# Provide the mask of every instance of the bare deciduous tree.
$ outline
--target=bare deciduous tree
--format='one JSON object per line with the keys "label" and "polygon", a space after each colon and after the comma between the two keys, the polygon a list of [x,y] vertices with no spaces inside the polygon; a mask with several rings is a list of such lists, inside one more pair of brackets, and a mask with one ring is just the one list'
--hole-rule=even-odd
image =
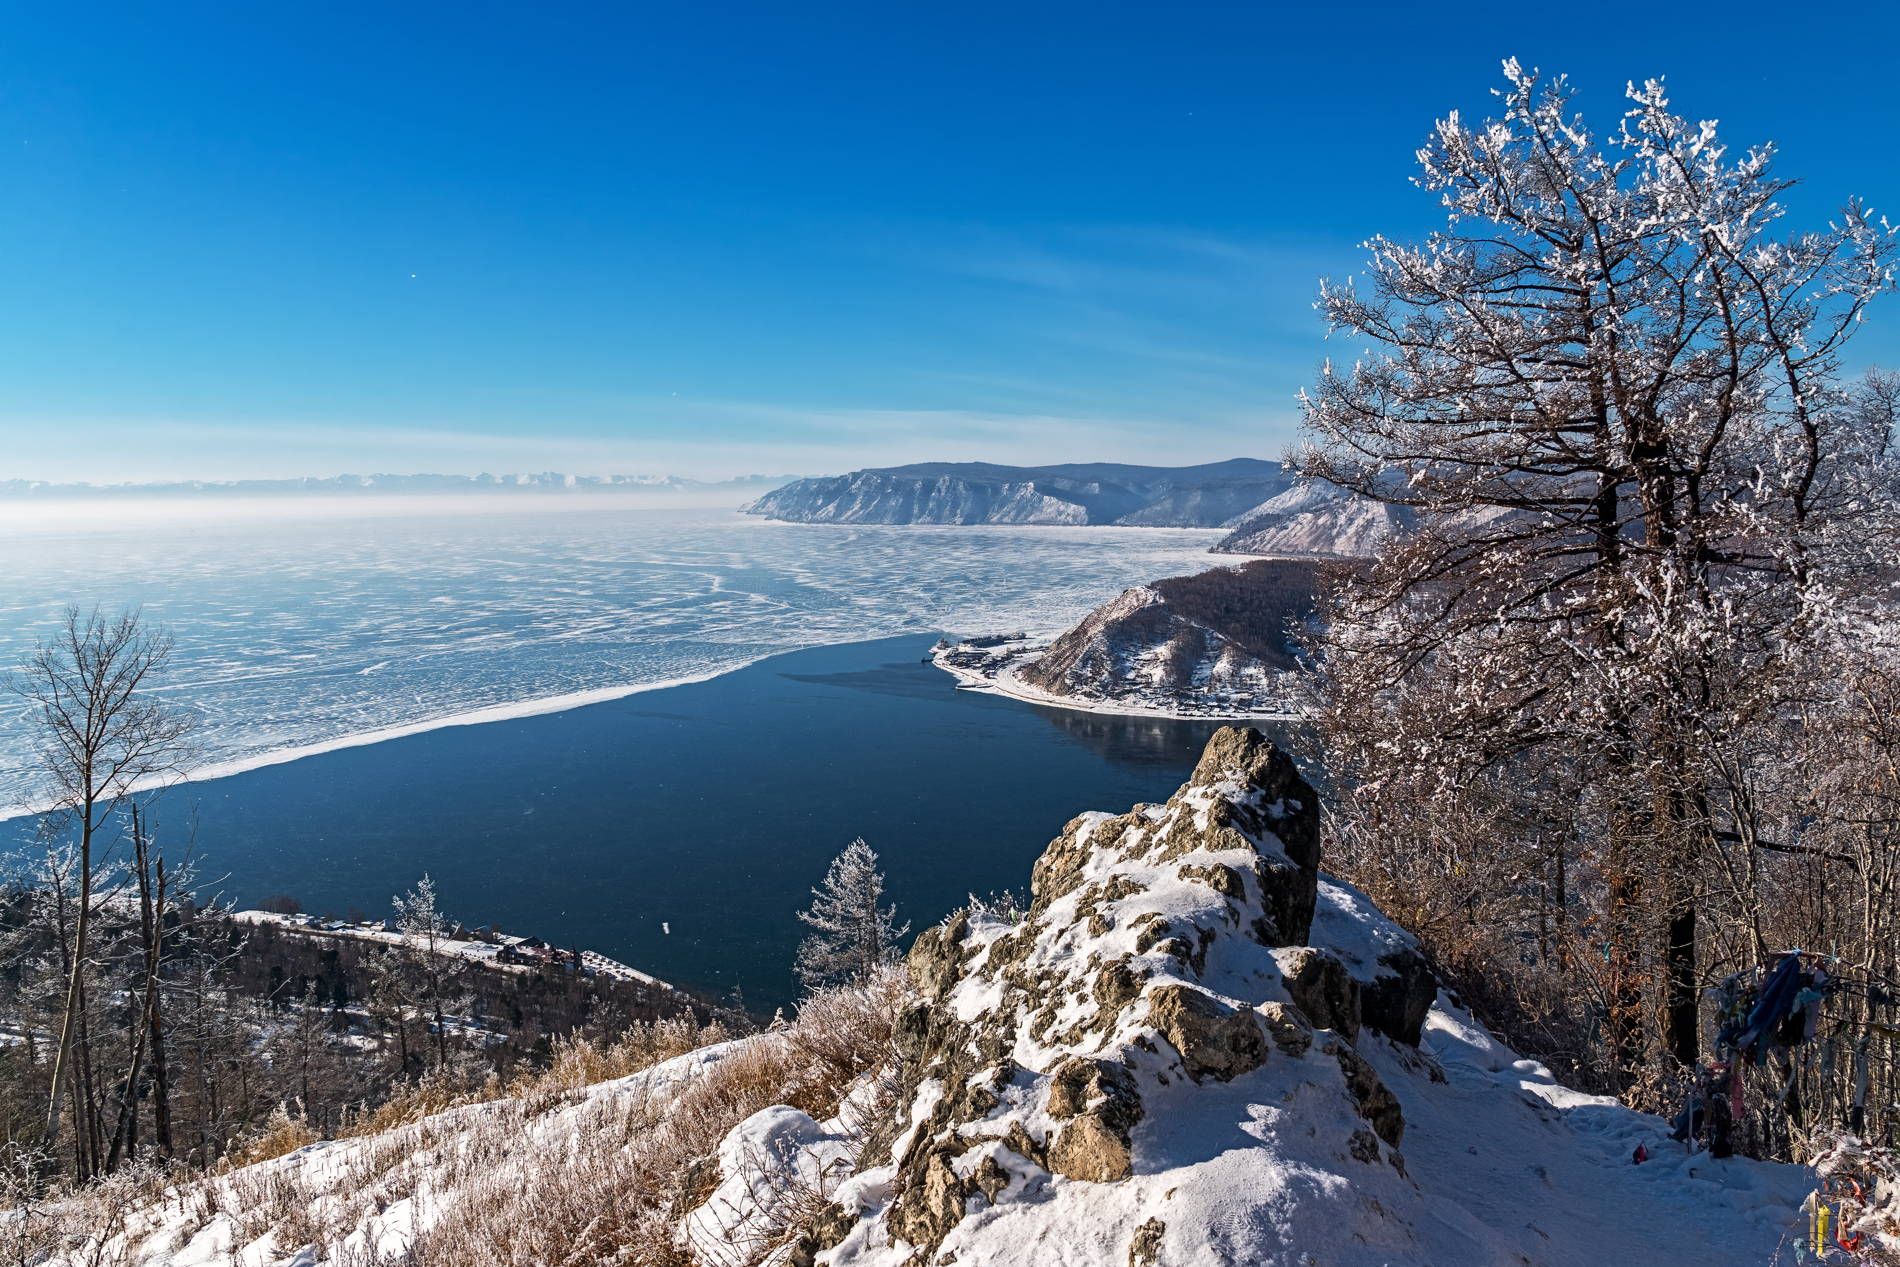
{"label": "bare deciduous tree", "polygon": [[82,1030],[96,870],[101,861],[100,836],[109,821],[133,794],[180,772],[193,719],[154,696],[153,689],[172,652],[172,640],[164,630],[146,625],[135,610],[113,617],[69,607],[58,632],[41,644],[26,669],[11,679],[8,686],[30,706],[38,731],[37,761],[47,813],[77,841],[77,892],[68,978],[48,1100],[45,1137],[49,1146],[56,1140],[63,1101],[73,1077],[76,1043]]}

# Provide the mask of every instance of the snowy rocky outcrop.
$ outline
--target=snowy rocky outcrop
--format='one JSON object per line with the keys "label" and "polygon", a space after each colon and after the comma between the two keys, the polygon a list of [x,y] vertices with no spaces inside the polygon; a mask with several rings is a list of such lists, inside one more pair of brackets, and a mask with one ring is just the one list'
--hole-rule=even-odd
{"label": "snowy rocky outcrop", "polygon": [[1083,525],[1089,521],[1086,508],[1077,502],[1040,489],[1030,480],[973,481],[950,475],[908,476],[893,472],[863,471],[837,477],[801,480],[769,493],[745,509],[772,519],[814,523]]}
{"label": "snowy rocky outcrop", "polygon": [[[825,1197],[799,1238],[764,1260],[804,1267],[911,1267],[950,1263],[1005,1267],[1347,1264],[1728,1264],[1768,1260],[1809,1181],[1798,1169],[1666,1152],[1663,1123],[1557,1086],[1544,1069],[1503,1049],[1442,993],[1413,941],[1354,891],[1319,874],[1317,798],[1287,758],[1253,730],[1218,731],[1189,782],[1165,804],[1075,818],[1034,865],[1031,907],[1017,919],[976,906],[920,936],[908,960],[918,997],[898,1021],[895,1111],[849,1149],[839,1124],[760,1114],[734,1137],[808,1140],[811,1151],[782,1153],[787,1172],[813,1192],[812,1156],[842,1164],[816,1188]],[[761,1187],[753,1169],[727,1178],[726,1201]],[[1630,1155],[1640,1141],[1657,1157],[1639,1168]]]}
{"label": "snowy rocky outcrop", "polygon": [[[1351,956],[1307,945],[1319,896],[1317,799],[1287,758],[1250,729],[1218,733],[1187,786],[1165,805],[1076,818],[1034,867],[1032,907],[1020,924],[963,916],[920,937],[909,962],[922,997],[899,1024],[907,1061],[891,1163],[839,1193],[864,1216],[842,1232],[831,1262],[1026,1261],[1032,1245],[1042,1261],[1163,1262],[1228,1241],[1233,1261],[1264,1262],[1324,1227],[1394,1247],[1403,1242],[1376,1200],[1399,1201],[1406,1186],[1401,1105],[1353,1044],[1363,1026],[1414,1044],[1437,988],[1421,955],[1395,930]],[[1279,1226],[1259,1229],[1216,1213],[1240,1189],[1261,1209],[1288,1206]],[[1248,1147],[1247,1125],[1294,1133],[1305,1167],[1270,1148]],[[1321,1198],[1320,1174],[1344,1180],[1341,1193]]]}
{"label": "snowy rocky outcrop", "polygon": [[1220,527],[1236,515],[1287,488],[1292,480],[1279,464],[1251,459],[1181,468],[1147,467],[1105,463],[1025,468],[982,463],[926,463],[793,481],[747,506],[747,512],[793,522],[879,524],[1133,525],[1138,526]]}
{"label": "snowy rocky outcrop", "polygon": [[1231,529],[1229,535],[1213,547],[1215,552],[1275,556],[1371,557],[1387,542],[1410,531],[1416,516],[1408,507],[1385,504],[1316,480],[1305,480],[1280,493],[1223,525]]}
{"label": "snowy rocky outcrop", "polygon": [[1321,568],[1309,561],[1265,560],[1132,588],[1098,608],[1015,671],[1019,680],[1052,696],[1088,702],[1125,702],[1187,714],[1213,707],[1283,709],[1283,675],[1294,667],[1289,631],[1311,617],[1322,582]]}

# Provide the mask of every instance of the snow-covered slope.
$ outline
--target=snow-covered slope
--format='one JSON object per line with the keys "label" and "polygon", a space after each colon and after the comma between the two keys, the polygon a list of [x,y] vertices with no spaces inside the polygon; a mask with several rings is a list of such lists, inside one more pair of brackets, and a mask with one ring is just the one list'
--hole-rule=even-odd
{"label": "snow-covered slope", "polygon": [[[757,1169],[761,1154],[813,1181],[812,1158],[858,1159],[848,1175],[827,1181],[829,1204],[775,1261],[865,1267],[950,1263],[1005,1267],[1300,1267],[1660,1264],[1717,1267],[1770,1261],[1811,1181],[1801,1169],[1686,1154],[1660,1121],[1566,1089],[1497,1043],[1436,985],[1411,940],[1355,891],[1318,876],[1315,794],[1257,732],[1228,728],[1216,734],[1191,781],[1166,804],[1076,818],[1034,867],[1034,903],[1019,923],[978,909],[923,934],[909,960],[921,998],[899,1021],[901,1091],[886,1130],[861,1146],[841,1126],[774,1109],[743,1125],[733,1138],[760,1144],[714,1194],[728,1227],[758,1194],[783,1188]],[[1640,1166],[1631,1157],[1640,1142],[1654,1157]]]}
{"label": "snow-covered slope", "polygon": [[860,470],[839,476],[797,480],[765,495],[748,507],[748,512],[795,522],[897,524],[1009,524],[1219,527],[1238,513],[1285,489],[1291,480],[1279,464],[1251,459],[1169,469],[1102,463],[1028,468],[981,463],[925,463],[902,467]]}
{"label": "snow-covered slope", "polygon": [[1408,508],[1378,502],[1315,480],[1306,480],[1271,498],[1223,525],[1232,531],[1214,547],[1215,552],[1275,556],[1370,557],[1386,542],[1408,531],[1416,519]]}
{"label": "snow-covered slope", "polygon": [[1284,693],[1276,685],[1279,676],[1293,667],[1288,630],[1311,615],[1321,583],[1318,566],[1305,561],[1265,560],[1132,588],[1092,612],[1015,673],[1021,681],[1052,696],[1087,702],[1117,701],[1187,713],[1220,703],[1265,710]]}
{"label": "snow-covered slope", "polygon": [[105,1243],[81,1241],[69,1254],[44,1260],[52,1267],[90,1267],[98,1262],[143,1267],[374,1267],[416,1261],[411,1256],[444,1226],[466,1222],[466,1213],[574,1166],[575,1157],[613,1157],[633,1126],[662,1130],[666,1108],[711,1069],[775,1038],[767,1035],[704,1046],[629,1076],[575,1090],[466,1105],[370,1135],[311,1143],[288,1154],[164,1190],[106,1225],[113,1233]]}

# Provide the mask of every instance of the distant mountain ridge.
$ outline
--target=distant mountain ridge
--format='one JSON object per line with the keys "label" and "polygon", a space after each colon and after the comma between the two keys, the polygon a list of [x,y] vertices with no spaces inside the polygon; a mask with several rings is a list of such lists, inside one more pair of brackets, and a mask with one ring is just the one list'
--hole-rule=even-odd
{"label": "distant mountain ridge", "polygon": [[669,476],[631,475],[577,475],[554,472],[460,475],[424,473],[225,480],[183,480],[103,484],[12,479],[0,480],[0,499],[53,499],[132,497],[263,496],[329,494],[363,495],[472,492],[565,492],[742,493],[772,488],[796,477],[753,475],[712,482]]}
{"label": "distant mountain ridge", "polygon": [[789,522],[867,524],[925,524],[1106,525],[1172,527],[1218,527],[1292,487],[1296,478],[1278,462],[1242,458],[1179,468],[1100,463],[1021,467],[984,463],[921,463],[889,468],[867,468],[842,475],[795,480],[763,496],[746,508],[751,513]]}

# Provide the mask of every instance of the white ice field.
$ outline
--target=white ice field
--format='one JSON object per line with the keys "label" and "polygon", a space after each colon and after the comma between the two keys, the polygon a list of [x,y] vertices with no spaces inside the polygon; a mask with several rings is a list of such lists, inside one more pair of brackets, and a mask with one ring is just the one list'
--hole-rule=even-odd
{"label": "white ice field", "polygon": [[[718,675],[784,650],[912,632],[1057,631],[1128,585],[1223,563],[1205,552],[1219,532],[1163,529],[779,525],[725,510],[664,510],[555,499],[533,504],[438,498],[391,503],[257,502],[12,508],[0,528],[0,669],[17,668],[70,604],[139,608],[172,630],[178,647],[166,689],[202,716],[203,772],[234,770],[297,754],[457,722],[497,719]],[[17,702],[0,703],[0,806],[15,812],[30,796],[30,721]]]}

